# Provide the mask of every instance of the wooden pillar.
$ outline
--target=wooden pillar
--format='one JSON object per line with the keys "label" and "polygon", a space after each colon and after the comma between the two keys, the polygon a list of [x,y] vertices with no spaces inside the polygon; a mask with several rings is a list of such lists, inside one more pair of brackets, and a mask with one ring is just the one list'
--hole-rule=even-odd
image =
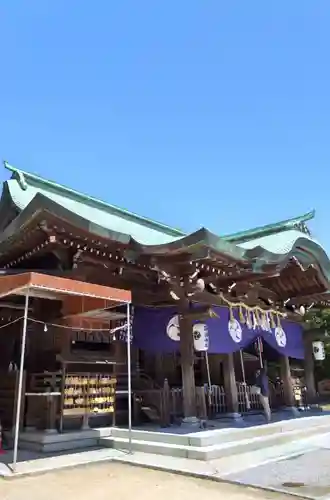
{"label": "wooden pillar", "polygon": [[295,402],[292,383],[289,358],[286,356],[282,356],[281,354],[280,359],[280,363],[281,377],[283,384],[284,398],[284,402],[286,407],[295,407]]}
{"label": "wooden pillar", "polygon": [[163,386],[165,378],[164,375],[164,357],[162,353],[157,353],[154,358],[154,364],[155,362],[154,368],[155,378],[157,382],[158,385]]}
{"label": "wooden pillar", "polygon": [[315,380],[314,365],[313,344],[313,340],[308,336],[307,336],[304,343],[305,347],[304,371],[305,379],[305,383],[307,391],[307,404],[315,404],[317,397]]}
{"label": "wooden pillar", "polygon": [[187,422],[195,420],[197,412],[196,403],[195,377],[194,370],[194,347],[192,329],[192,323],[190,319],[183,316],[180,319],[180,342],[181,364],[182,379],[183,399],[184,418]]}
{"label": "wooden pillar", "polygon": [[238,395],[235,372],[234,357],[232,353],[224,356],[223,363],[224,381],[224,385],[226,396],[227,408],[227,412],[237,416],[239,414]]}
{"label": "wooden pillar", "polygon": [[223,356],[218,354],[210,354],[209,357],[209,361],[210,371],[211,381],[212,385],[222,385],[223,381],[221,376],[222,372],[222,364]]}

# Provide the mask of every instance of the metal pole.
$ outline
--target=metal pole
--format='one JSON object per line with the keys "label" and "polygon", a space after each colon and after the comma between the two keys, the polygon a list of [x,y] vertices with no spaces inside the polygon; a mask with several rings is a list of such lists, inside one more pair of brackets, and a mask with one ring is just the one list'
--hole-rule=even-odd
{"label": "metal pole", "polygon": [[261,341],[260,337],[258,337],[258,348],[259,354],[260,368],[263,369],[264,367],[262,354],[261,349],[262,344]]}
{"label": "metal pole", "polygon": [[245,391],[245,395],[247,410],[250,410],[251,406],[249,398],[247,386],[246,381],[245,371],[243,353],[241,348],[240,353],[240,357],[242,374]]}
{"label": "metal pole", "polygon": [[131,375],[131,336],[130,313],[130,302],[127,305],[127,362],[128,384],[128,449],[130,454],[132,454],[132,398]]}
{"label": "metal pole", "polygon": [[13,472],[16,472],[19,436],[20,418],[21,409],[23,382],[24,364],[26,343],[27,325],[28,316],[29,294],[29,289],[27,289],[25,299],[24,317],[21,344],[20,366],[19,369],[19,378],[17,399],[14,438],[13,464],[12,463]]}

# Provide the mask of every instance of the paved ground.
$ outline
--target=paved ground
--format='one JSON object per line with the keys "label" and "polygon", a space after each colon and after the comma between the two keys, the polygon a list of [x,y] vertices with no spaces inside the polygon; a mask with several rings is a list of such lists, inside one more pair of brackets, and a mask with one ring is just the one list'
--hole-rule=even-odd
{"label": "paved ground", "polygon": [[[128,497],[130,487],[134,493],[134,500],[148,500],[157,495],[160,500],[167,495],[171,495],[171,500],[180,499],[187,490],[191,500],[205,492],[211,500],[225,494],[234,500],[265,498],[285,499],[284,492],[293,493],[317,500],[330,500],[330,432],[301,438],[295,441],[249,451],[236,455],[228,456],[206,462],[184,458],[175,458],[164,455],[157,456],[149,453],[136,452],[129,454],[125,451],[108,448],[83,450],[72,454],[59,454],[55,456],[48,456],[20,451],[17,471],[19,475],[39,473],[39,476],[20,477],[13,482],[0,481],[0,500],[40,500],[56,498],[60,495],[64,498],[96,499],[109,498],[109,494],[115,494],[118,500],[124,500]],[[251,486],[282,490],[276,494],[257,490],[253,491],[248,486],[244,488],[212,481],[205,481],[171,474],[173,470],[180,471],[184,474],[197,474],[202,477],[209,477],[236,482]],[[0,475],[13,476],[9,465],[12,460],[12,453],[8,450],[0,459]],[[147,470],[140,467],[143,466],[152,468],[156,466],[165,472]],[[135,468],[127,464],[135,464],[139,468]],[[72,465],[81,467],[72,469]],[[47,490],[43,489],[47,483]],[[82,468],[87,463],[88,467]]]}
{"label": "paved ground", "polygon": [[0,500],[72,500],[76,499],[83,500],[108,500],[112,498],[119,500],[169,500],[182,500],[187,497],[191,500],[200,500],[204,498],[211,500],[218,500],[222,498],[229,500],[286,500],[286,495],[255,490],[251,488],[238,486],[192,478],[115,463],[93,465],[71,470],[63,470],[42,475],[11,480],[0,480]]}
{"label": "paved ground", "polygon": [[293,492],[315,498],[326,496],[330,497],[330,435],[317,437],[310,441],[318,448],[313,451],[302,453],[297,456],[277,462],[270,463],[235,474],[228,475],[228,479],[245,483],[251,485],[283,489],[289,492]]}

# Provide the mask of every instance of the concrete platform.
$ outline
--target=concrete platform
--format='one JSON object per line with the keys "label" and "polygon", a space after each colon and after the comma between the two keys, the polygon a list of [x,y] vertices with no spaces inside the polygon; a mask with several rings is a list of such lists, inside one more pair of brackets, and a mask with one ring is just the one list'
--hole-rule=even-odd
{"label": "concrete platform", "polygon": [[[181,434],[136,430],[132,431],[131,451],[139,452],[205,461],[242,454],[281,445],[286,445],[304,439],[325,433],[330,432],[330,416],[319,416],[273,423],[256,427],[237,429],[222,429]],[[100,446],[121,450],[129,450],[128,429],[113,428],[110,436],[100,438],[99,442]]]}
{"label": "concrete platform", "polygon": [[[142,438],[147,438],[156,446],[163,446],[164,439],[168,438],[167,446],[173,450],[181,447],[194,448],[205,453],[212,447],[222,454],[216,458],[205,459],[205,456],[216,456],[205,454],[203,459],[196,459],[193,452],[191,456],[180,456],[134,451],[130,453],[124,449],[105,448],[93,449],[70,453],[64,451],[48,453],[19,451],[17,473],[13,474],[11,467],[13,453],[9,451],[0,456],[0,476],[10,478],[28,475],[41,474],[58,469],[82,466],[104,462],[118,462],[220,481],[226,481],[241,484],[252,484],[263,489],[283,492],[279,480],[275,488],[274,484],[256,484],[256,473],[253,477],[253,470],[266,470],[270,471],[280,463],[287,464],[293,463],[303,455],[317,456],[317,452],[330,440],[330,415],[316,417],[308,417],[242,429],[223,429],[177,434],[173,432],[156,432],[141,434],[146,431],[133,430],[133,441],[145,442]],[[108,443],[116,439],[127,439],[127,431],[123,429],[111,429],[93,429],[86,431],[85,437],[89,443],[97,441],[100,445],[104,440]],[[77,441],[77,433],[69,433],[62,435],[54,434],[46,436],[42,433],[42,444],[57,447],[65,438],[67,443]],[[31,443],[40,436],[28,432]],[[116,444],[122,446],[122,441]],[[245,480],[250,477],[251,482]],[[105,435],[110,432],[110,436]]]}
{"label": "concrete platform", "polygon": [[[43,474],[51,471],[68,468],[86,466],[90,464],[109,462],[109,471],[111,471],[111,462],[117,462],[217,481],[231,482],[236,484],[249,485],[262,489],[294,494],[315,500],[321,500],[323,493],[327,494],[328,458],[324,456],[324,483],[321,487],[311,484],[312,488],[301,491],[294,491],[282,485],[291,478],[295,480],[300,479],[300,471],[290,471],[290,467],[302,460],[301,474],[305,475],[304,482],[308,477],[313,484],[314,472],[319,469],[318,459],[320,450],[330,447],[329,417],[313,417],[261,426],[254,430],[258,439],[268,439],[274,435],[278,437],[282,433],[286,435],[295,432],[299,439],[290,440],[281,444],[275,442],[270,446],[266,445],[254,450],[248,450],[235,454],[227,454],[213,460],[197,460],[192,458],[176,457],[136,451],[131,454],[126,450],[104,448],[100,449],[91,449],[73,453],[62,452],[55,454],[32,452],[20,450],[16,474],[13,474],[11,467],[13,452],[9,451],[0,456],[0,476],[9,479],[22,476]],[[162,442],[164,435],[170,434],[170,441],[179,446],[182,439],[190,439],[195,444],[210,446],[210,439],[214,436],[219,446],[224,439],[224,444],[236,446],[247,440],[257,438],[250,432],[254,429],[223,429],[215,431],[204,431],[178,435],[173,433],[155,432],[152,436],[156,445]],[[94,439],[96,434],[110,431],[110,429],[94,429],[87,437]],[[46,441],[56,442],[55,435],[42,438]],[[134,431],[132,436],[141,438],[141,431]],[[76,438],[75,433],[68,433],[65,438]],[[121,433],[124,429],[112,429],[110,432]],[[101,441],[107,438],[100,436]],[[308,470],[304,469],[307,463]]]}
{"label": "concrete platform", "polygon": [[[75,450],[99,447],[99,442],[101,438],[105,438],[111,436],[112,427],[108,427],[106,428],[102,428],[82,430],[77,431],[60,433],[56,432],[28,431],[21,432],[19,438],[19,449],[45,453],[52,453]],[[12,442],[12,436],[7,434],[6,439],[10,446]]]}
{"label": "concrete platform", "polygon": [[93,464],[112,461],[192,476],[222,481],[236,482],[233,475],[241,471],[292,457],[299,456],[303,453],[318,449],[311,440],[302,440],[285,446],[278,446],[257,451],[210,461],[202,461],[184,458],[175,458],[168,456],[136,452],[130,454],[125,451],[110,449],[101,449],[69,454],[63,454],[55,456],[48,456],[31,452],[21,451],[18,456],[20,461],[17,465],[17,473],[13,474],[11,469],[12,455],[11,451],[1,456],[0,469],[0,476],[10,479],[28,475],[36,475],[65,468],[85,466],[89,464]]}

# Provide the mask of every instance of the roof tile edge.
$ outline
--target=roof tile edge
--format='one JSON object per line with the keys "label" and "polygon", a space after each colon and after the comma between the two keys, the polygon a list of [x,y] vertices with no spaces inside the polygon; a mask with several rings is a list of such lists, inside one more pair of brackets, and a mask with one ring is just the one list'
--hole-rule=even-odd
{"label": "roof tile edge", "polygon": [[18,182],[22,190],[26,190],[28,186],[28,181],[30,180],[35,183],[45,186],[65,195],[74,197],[78,201],[85,203],[89,203],[100,209],[121,215],[127,217],[136,222],[139,222],[161,232],[164,232],[174,237],[182,237],[186,235],[183,231],[169,226],[145,217],[107,203],[94,197],[84,194],[80,192],[34,174],[15,168],[6,161],[4,161],[4,167],[12,173],[12,178],[15,178]]}
{"label": "roof tile edge", "polygon": [[305,222],[309,221],[315,217],[315,210],[312,210],[300,216],[288,219],[275,223],[257,227],[252,229],[231,234],[223,236],[221,237],[229,242],[238,244],[246,242],[256,238],[268,236],[281,232],[296,228],[300,225],[305,225]]}

